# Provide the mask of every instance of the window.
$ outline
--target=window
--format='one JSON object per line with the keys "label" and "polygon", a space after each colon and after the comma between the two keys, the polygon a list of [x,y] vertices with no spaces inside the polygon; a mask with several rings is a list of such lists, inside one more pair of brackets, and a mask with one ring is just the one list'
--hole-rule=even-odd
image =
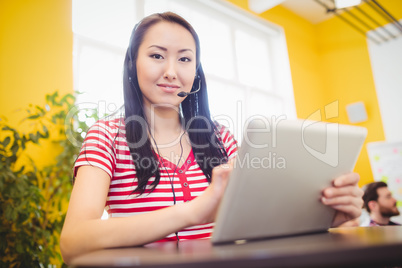
{"label": "window", "polygon": [[156,12],[173,11],[181,15],[192,24],[200,37],[201,47],[201,61],[206,74],[211,112],[215,119],[229,127],[238,140],[242,139],[243,124],[248,117],[259,114],[267,117],[285,115],[289,118],[296,117],[287,51],[284,35],[280,28],[236,8],[223,0],[118,0],[73,0],[74,62],[74,79],[75,91],[84,92],[77,97],[77,103],[103,104],[102,112],[111,113],[123,104],[122,78],[124,57],[132,28],[142,17]]}

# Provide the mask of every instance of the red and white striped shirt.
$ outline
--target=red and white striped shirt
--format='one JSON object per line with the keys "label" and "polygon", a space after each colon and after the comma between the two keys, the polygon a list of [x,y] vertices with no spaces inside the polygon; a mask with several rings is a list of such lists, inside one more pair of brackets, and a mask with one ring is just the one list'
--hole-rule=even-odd
{"label": "red and white striped shirt", "polygon": [[[201,194],[210,185],[196,161],[192,150],[182,166],[178,167],[169,161],[159,156],[159,160],[164,162],[159,166],[160,172],[160,182],[151,193],[151,184],[155,178],[151,177],[148,182],[145,192],[141,195],[132,192],[137,188],[138,183],[134,164],[125,135],[125,127],[123,118],[108,120],[101,120],[89,129],[74,168],[75,175],[80,166],[90,165],[103,169],[111,178],[105,209],[111,217],[124,217],[149,212],[168,207],[174,204],[171,180],[172,179],[176,199],[176,203],[180,203],[190,201]],[[179,240],[208,238],[212,235],[213,223],[189,227],[178,232]],[[230,159],[237,155],[237,144],[232,134],[223,126],[216,123],[224,146]],[[175,234],[171,234],[161,241],[176,240]]]}

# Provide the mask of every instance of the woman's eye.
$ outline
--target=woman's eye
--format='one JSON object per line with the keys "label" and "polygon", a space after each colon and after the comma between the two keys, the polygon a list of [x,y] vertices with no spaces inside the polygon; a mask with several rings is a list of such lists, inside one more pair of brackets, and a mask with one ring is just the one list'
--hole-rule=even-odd
{"label": "woman's eye", "polygon": [[179,61],[186,62],[190,62],[191,60],[192,59],[185,57],[183,57],[179,59]]}
{"label": "woman's eye", "polygon": [[163,59],[163,57],[159,54],[153,54],[149,57],[153,58],[158,59]]}

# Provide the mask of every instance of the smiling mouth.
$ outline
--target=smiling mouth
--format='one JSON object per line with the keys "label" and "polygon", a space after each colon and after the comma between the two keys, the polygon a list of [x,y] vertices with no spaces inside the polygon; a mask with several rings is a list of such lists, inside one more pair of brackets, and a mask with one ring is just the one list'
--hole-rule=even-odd
{"label": "smiling mouth", "polygon": [[161,84],[156,85],[163,90],[162,91],[166,92],[167,93],[171,93],[176,92],[176,91],[179,87],[175,85],[169,85]]}

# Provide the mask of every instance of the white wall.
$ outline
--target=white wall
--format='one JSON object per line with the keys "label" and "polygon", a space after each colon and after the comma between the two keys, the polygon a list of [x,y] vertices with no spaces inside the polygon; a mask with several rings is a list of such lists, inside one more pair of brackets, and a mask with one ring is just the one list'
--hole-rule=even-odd
{"label": "white wall", "polygon": [[[390,189],[397,200],[402,201],[402,103],[402,33],[397,31],[395,27],[391,25],[386,25],[387,29],[399,37],[379,45],[369,42],[369,50],[374,79],[386,141],[368,144],[367,148],[374,177],[376,181],[382,180],[388,183]],[[402,223],[402,216],[392,218],[397,222]],[[402,214],[402,208],[400,205],[399,208]]]}
{"label": "white wall", "polygon": [[402,36],[399,32],[399,37],[379,45],[369,42],[369,50],[373,73],[383,124],[386,140],[391,142],[398,141],[402,141]]}

